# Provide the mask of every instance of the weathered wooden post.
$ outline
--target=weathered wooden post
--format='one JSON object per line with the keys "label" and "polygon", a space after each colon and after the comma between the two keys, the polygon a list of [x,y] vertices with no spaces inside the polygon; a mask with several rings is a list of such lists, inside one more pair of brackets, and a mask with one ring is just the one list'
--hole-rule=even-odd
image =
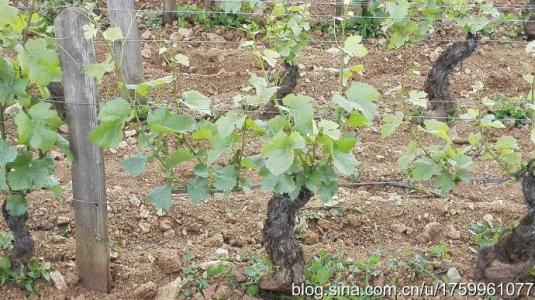
{"label": "weathered wooden post", "polygon": [[177,3],[176,0],[163,0],[163,11],[162,15],[163,25],[169,24],[170,26],[177,19],[176,14],[177,7]]}
{"label": "weathered wooden post", "polygon": [[107,5],[108,7],[111,26],[116,26],[120,28],[125,38],[124,40],[119,40],[114,43],[114,52],[116,61],[119,65],[121,72],[123,82],[127,84],[137,84],[143,82],[143,68],[140,44],[140,37],[136,20],[136,15],[134,11],[134,0],[107,0]]}
{"label": "weathered wooden post", "polygon": [[92,289],[107,292],[110,287],[109,256],[107,226],[107,212],[103,150],[89,141],[88,135],[97,125],[98,91],[95,79],[84,74],[83,69],[84,65],[95,63],[95,55],[92,41],[84,38],[82,27],[88,23],[89,18],[83,9],[75,7],[70,7],[61,12],[55,20],[56,35],[59,45],[58,49],[61,63],[65,99],[68,116],[69,136],[70,143],[75,159],[72,166],[73,205],[75,210],[76,262],[82,286]]}

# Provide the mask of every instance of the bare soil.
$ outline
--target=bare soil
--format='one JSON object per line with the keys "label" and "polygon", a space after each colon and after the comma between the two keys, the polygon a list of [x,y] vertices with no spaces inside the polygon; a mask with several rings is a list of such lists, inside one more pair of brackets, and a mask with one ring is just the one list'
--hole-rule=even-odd
{"label": "bare soil", "polygon": [[[156,166],[152,166],[140,177],[132,177],[120,168],[120,161],[138,150],[127,143],[115,151],[105,150],[109,208],[108,222],[113,255],[112,264],[113,288],[108,295],[87,290],[74,280],[67,291],[59,291],[50,283],[42,283],[41,299],[130,299],[133,291],[140,285],[150,281],[161,287],[181,275],[178,271],[167,273],[166,267],[190,265],[181,258],[188,252],[195,252],[194,265],[211,260],[217,247],[227,249],[231,257],[237,254],[253,253],[261,256],[265,255],[261,245],[261,232],[270,195],[259,191],[250,194],[234,193],[227,198],[217,194],[207,202],[199,205],[194,204],[184,195],[176,195],[171,213],[160,216],[147,200],[147,193],[164,181]],[[525,210],[519,184],[473,183],[456,187],[448,198],[435,198],[422,191],[412,191],[398,186],[380,185],[364,185],[353,188],[342,188],[327,207],[314,198],[301,212],[301,218],[336,207],[342,211],[341,215],[312,218],[307,230],[319,236],[318,242],[303,245],[306,258],[312,258],[321,248],[330,253],[343,252],[356,261],[363,261],[369,253],[380,250],[384,257],[404,258],[408,250],[425,248],[443,241],[449,243],[452,258],[446,267],[456,267],[465,281],[471,281],[476,257],[468,248],[476,246],[468,230],[470,225],[491,216],[495,225],[504,224],[522,216]],[[508,43],[483,40],[480,47],[454,74],[451,80],[451,90],[459,102],[460,111],[478,105],[478,99],[499,93],[509,96],[516,96],[530,89],[521,76],[534,71],[533,59],[525,54],[525,43],[519,40]],[[178,90],[196,89],[209,96],[218,108],[232,108],[232,99],[248,81],[250,74],[259,71],[247,49],[232,45],[194,45],[181,42],[179,50],[190,58],[191,67],[179,69],[176,85]],[[66,159],[58,158],[57,175],[67,190],[59,200],[44,192],[34,193],[29,203],[29,227],[36,243],[36,255],[39,259],[52,262],[54,269],[71,278],[76,274],[74,228],[69,164]],[[370,54],[362,60],[367,70],[353,79],[372,84],[383,93],[401,84],[405,90],[422,90],[426,75],[438,53],[447,47],[447,42],[435,42],[440,36],[434,36],[431,40],[398,50],[390,50],[379,40],[366,44]],[[402,130],[384,141],[377,131],[379,124],[377,120],[373,127],[357,131],[361,140],[358,155],[361,182],[386,181],[403,178],[396,166],[396,161],[411,139],[409,130]],[[301,74],[296,92],[308,94],[320,104],[330,100],[332,91],[340,90],[337,77],[324,69],[337,66],[338,59],[325,51],[329,46],[316,44],[306,48],[301,59]],[[144,60],[146,79],[154,79],[169,74],[171,70],[158,55],[159,45],[149,41],[143,45],[152,55]],[[507,133],[519,139],[525,158],[533,150],[529,140],[529,128],[509,128]],[[473,176],[501,176],[495,162],[477,160]],[[422,278],[410,281],[402,270],[382,275],[380,280],[398,284],[416,284],[430,279]],[[400,106],[400,98],[390,94],[378,102],[381,114],[395,112]],[[25,292],[14,286],[1,286],[0,291],[1,299],[18,299],[26,297]],[[437,221],[441,226],[439,233],[428,240],[418,239],[424,225]],[[477,81],[483,82],[485,89],[478,95],[465,97]],[[175,31],[175,26],[164,30],[148,29],[155,38],[166,36]],[[172,238],[164,239],[162,222],[169,224],[176,234]],[[170,253],[177,258],[172,264],[158,263],[159,259]],[[172,103],[167,91],[159,91],[161,103]],[[67,217],[72,221],[68,225],[57,226],[57,216]],[[460,231],[460,238],[452,239],[448,233],[453,230]],[[466,132],[466,125],[458,122],[459,132]],[[401,225],[409,229],[400,233],[394,229]],[[215,279],[211,284],[229,284]],[[0,231],[7,228],[0,222]],[[191,172],[186,167],[181,172]]]}

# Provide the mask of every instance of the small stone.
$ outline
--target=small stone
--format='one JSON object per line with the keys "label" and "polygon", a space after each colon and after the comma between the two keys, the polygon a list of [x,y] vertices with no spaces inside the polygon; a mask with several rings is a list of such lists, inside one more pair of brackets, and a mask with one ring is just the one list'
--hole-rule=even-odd
{"label": "small stone", "polygon": [[172,224],[171,220],[167,219],[161,219],[159,223],[159,227],[162,231],[166,231],[172,229]]}
{"label": "small stone", "polygon": [[214,33],[207,33],[207,39],[212,42],[221,43],[226,42],[226,40],[222,37],[221,36]]}
{"label": "small stone", "polygon": [[59,290],[65,290],[67,289],[67,285],[64,278],[59,271],[55,270],[49,273],[50,278],[54,284],[55,287]]}
{"label": "small stone", "polygon": [[145,58],[150,59],[152,55],[151,50],[148,48],[143,48],[141,51],[141,55]]}
{"label": "small stone", "polygon": [[182,279],[178,276],[175,280],[164,286],[159,288],[157,292],[157,294],[154,300],[176,300],[180,292],[182,284]]}
{"label": "small stone", "polygon": [[425,242],[429,241],[435,237],[439,235],[441,228],[442,230],[442,226],[440,223],[436,222],[433,222],[426,224],[423,229],[421,234],[416,238],[421,242]]}
{"label": "small stone", "polygon": [[218,248],[217,250],[216,248],[215,254],[217,258],[223,259],[228,257],[229,253],[227,249],[222,248]]}
{"label": "small stone", "polygon": [[149,39],[151,36],[151,32],[148,30],[147,30],[143,32],[141,36],[143,39]]}
{"label": "small stone", "polygon": [[66,225],[70,223],[70,219],[67,217],[62,216],[58,216],[56,222],[57,225],[60,226]]}
{"label": "small stone", "polygon": [[236,237],[236,238],[230,240],[229,243],[230,245],[234,247],[241,248],[246,244],[246,241],[242,238],[240,237]]}
{"label": "small stone", "polygon": [[139,210],[139,214],[142,219],[146,219],[150,216],[150,212],[146,208],[144,205],[141,205]]}
{"label": "small stone", "polygon": [[407,232],[408,228],[407,226],[400,224],[393,224],[391,227],[392,231],[397,232],[395,233],[401,234]]}
{"label": "small stone", "polygon": [[309,83],[312,81],[308,78],[305,78],[304,81],[305,83]]}
{"label": "small stone", "polygon": [[206,241],[205,245],[215,247],[223,245],[224,241],[224,238],[222,234],[218,233],[217,233],[213,235],[213,236],[206,240]]}
{"label": "small stone", "polygon": [[483,220],[487,222],[490,226],[493,226],[494,219],[492,215],[491,214],[487,214],[483,216]]}
{"label": "small stone", "polygon": [[133,137],[128,137],[130,138],[126,138],[128,139],[126,140],[128,144],[132,146],[137,144],[137,139]]}
{"label": "small stone", "polygon": [[208,268],[208,267],[220,264],[221,263],[223,263],[219,260],[211,260],[213,261],[208,261],[200,263],[199,266],[202,270],[207,270]]}
{"label": "small stone", "polygon": [[450,225],[449,229],[448,227],[447,235],[450,239],[455,240],[457,240],[461,238],[461,233],[452,225]]}
{"label": "small stone", "polygon": [[176,273],[180,271],[182,267],[177,250],[167,249],[163,249],[163,251],[159,253],[159,256],[155,259],[154,263],[161,269],[163,273],[167,274]]}
{"label": "small stone", "polygon": [[142,231],[142,232],[146,233],[150,232],[150,231],[151,226],[150,223],[144,222],[140,222],[138,225]]}
{"label": "small stone", "polygon": [[123,133],[125,133],[125,136],[126,138],[133,137],[137,134],[137,132],[134,128],[133,130],[127,130]]}
{"label": "small stone", "polygon": [[54,235],[52,238],[52,242],[55,244],[61,244],[65,243],[67,239],[65,237],[58,235]]}
{"label": "small stone", "polygon": [[110,254],[110,259],[113,261],[115,261],[119,256],[118,252],[114,251],[111,251]]}
{"label": "small stone", "polygon": [[309,245],[313,245],[318,243],[320,239],[318,234],[316,232],[309,230],[302,235],[302,239],[305,244]]}
{"label": "small stone", "polygon": [[157,292],[157,286],[154,282],[150,281],[148,282],[143,284],[134,290],[132,297],[136,299],[152,299],[156,296]]}
{"label": "small stone", "polygon": [[139,207],[141,205],[141,201],[137,196],[133,195],[129,198],[129,203],[134,206]]}
{"label": "small stone", "polygon": [[171,229],[168,230],[163,233],[163,237],[166,239],[173,239],[176,235],[176,234],[175,230]]}
{"label": "small stone", "polygon": [[333,56],[338,56],[340,52],[340,50],[338,48],[334,47],[328,49],[325,51]]}
{"label": "small stone", "polygon": [[75,286],[79,281],[79,276],[74,273],[70,273],[70,272],[65,274],[65,281],[68,286]]}

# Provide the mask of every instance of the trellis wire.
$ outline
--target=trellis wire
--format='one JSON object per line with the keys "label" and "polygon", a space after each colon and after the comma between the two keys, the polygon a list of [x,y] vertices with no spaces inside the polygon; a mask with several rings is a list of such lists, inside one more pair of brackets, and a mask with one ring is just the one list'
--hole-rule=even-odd
{"label": "trellis wire", "polygon": [[[475,120],[452,116],[443,117],[439,116],[423,115],[409,115],[404,118],[417,119],[423,119],[427,118],[447,120],[465,121],[470,122]],[[144,104],[133,104],[129,104],[133,107],[138,108],[149,106],[151,108],[156,109],[160,108],[165,109],[176,109],[178,106],[166,105],[162,105],[150,103]],[[281,113],[277,110],[272,110],[252,109],[245,112],[256,113],[276,114]],[[221,112],[240,111],[245,111],[245,110],[237,108],[211,108],[212,111]],[[493,120],[504,121],[524,121],[528,119],[531,120],[530,118],[497,118]],[[42,99],[42,101],[46,102],[62,104],[67,104],[66,102],[57,100],[46,99]],[[67,103],[70,105],[94,105],[96,104],[90,103]],[[435,101],[431,100],[430,103],[436,102],[440,103],[449,102],[457,102],[455,101]],[[378,117],[383,117],[388,114],[378,114]],[[517,101],[523,103],[532,103],[527,101]],[[316,113],[317,117],[323,114]],[[99,104],[102,105],[106,102]],[[61,98],[60,96],[55,98]],[[280,101],[283,99],[277,99]]]}
{"label": "trellis wire", "polygon": [[[353,188],[361,186],[379,185],[383,185],[387,186],[392,185],[407,185],[403,187],[410,189],[414,187],[408,185],[413,183],[415,182],[407,179],[399,179],[397,180],[367,181],[357,182],[344,182],[339,184],[339,187],[346,188]],[[505,184],[504,178],[493,177],[487,176],[479,176],[477,177],[471,177],[471,183],[496,184]],[[107,201],[106,205],[107,204],[113,205],[114,204],[127,204],[131,202],[128,200],[117,200],[115,201]],[[187,195],[187,189],[173,189],[173,195]],[[83,203],[91,205],[95,205],[95,203],[89,200],[75,199],[69,199],[69,201]],[[253,190],[261,191],[261,186],[262,185],[258,184],[253,185]],[[216,189],[208,189],[212,193],[223,193],[223,191]],[[243,192],[239,190],[236,190],[232,192]],[[416,190],[418,189],[415,186],[414,188]]]}

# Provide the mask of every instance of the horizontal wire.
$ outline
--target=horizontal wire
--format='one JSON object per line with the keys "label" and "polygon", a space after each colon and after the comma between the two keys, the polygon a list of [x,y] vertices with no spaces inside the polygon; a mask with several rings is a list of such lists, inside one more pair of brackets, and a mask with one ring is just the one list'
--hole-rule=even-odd
{"label": "horizontal wire", "polygon": [[[389,185],[410,184],[415,182],[408,179],[395,179],[393,180],[372,181],[352,182],[342,182],[338,185],[343,188],[349,188],[361,186],[372,185]],[[504,184],[503,178],[494,177],[490,176],[477,176],[470,179],[472,183],[502,184]],[[76,202],[99,206],[104,203],[100,202],[71,198],[69,202]],[[116,204],[129,204],[131,200],[118,200],[116,201],[106,201],[106,203],[111,205]],[[174,189],[173,192],[174,195],[187,195],[187,189]],[[253,190],[257,190],[261,191],[261,184],[256,184],[251,186],[253,186]],[[212,193],[223,193],[223,191],[216,189],[208,189]],[[239,190],[238,190],[232,192],[242,192],[244,191]]]}
{"label": "horizontal wire", "polygon": [[[189,40],[173,41],[169,39],[124,39],[124,41],[132,42],[149,43],[163,42],[174,43],[199,44],[221,44],[242,45],[243,41],[221,41],[199,40]],[[425,39],[410,42],[408,43],[415,44],[426,44],[435,42],[436,43],[442,42],[442,43],[465,42],[467,39],[435,39],[431,38],[427,39],[423,38]],[[486,39],[484,40],[479,40],[479,43],[501,43],[506,44],[510,43],[517,44],[529,44],[530,42],[521,40],[501,39]],[[308,44],[334,44],[341,41],[331,40],[317,40],[311,39]],[[92,40],[97,43],[109,43],[105,40],[97,39]],[[377,41],[377,39],[363,39],[364,42],[373,41]]]}
{"label": "horizontal wire", "polygon": [[[296,5],[307,4],[312,7],[317,6],[340,6],[340,4],[335,1],[291,1],[269,0],[255,1],[233,0],[227,0],[223,1],[219,0],[201,0],[201,3],[187,4],[180,4],[184,6],[189,5],[199,6],[199,4],[207,3],[236,2],[255,2],[265,4],[270,4],[283,2],[284,4],[291,5]],[[458,4],[433,4],[411,3],[404,4],[402,3],[396,3],[396,6],[402,7],[425,8],[475,8],[488,5],[488,3],[470,2]],[[526,9],[535,8],[535,5],[531,4],[493,4],[492,7],[499,9]],[[110,9],[105,7],[95,6],[96,9],[108,11],[129,11],[129,9]],[[370,1],[351,1],[349,5],[350,6],[370,4]],[[59,5],[53,7],[57,9],[70,7],[73,5]],[[147,9],[137,9],[136,11],[164,11],[159,9],[155,9],[151,10]],[[383,6],[387,3],[382,2],[378,4]],[[228,13],[231,14],[239,14],[240,12],[235,13]],[[165,10],[165,12],[175,12],[171,11]]]}
{"label": "horizontal wire", "polygon": [[[471,122],[476,120],[452,116],[448,116],[444,117],[428,115],[406,115],[405,118],[417,119],[428,118],[448,120],[455,120]],[[241,111],[251,113],[279,114],[280,112],[276,110],[248,110],[248,111],[238,108],[217,108],[215,107],[210,109],[213,111],[220,112]],[[67,105],[76,105],[99,106],[105,104],[106,102],[99,103],[79,102],[67,102],[58,100],[44,99],[40,99],[45,102],[62,104]],[[172,109],[179,108],[175,105],[162,105],[151,103],[145,104],[129,104],[135,108],[140,108],[148,106],[154,109],[162,108],[167,109]],[[527,117],[525,118],[499,118],[493,119],[500,121],[520,121],[533,120]],[[459,101],[436,101],[430,100],[429,103],[463,103]],[[533,103],[528,101],[517,101],[517,103]],[[376,117],[381,117],[388,116],[388,114],[380,114]],[[317,113],[317,115],[322,115],[324,114]],[[283,99],[278,99],[279,102]],[[61,98],[60,96],[55,98]],[[229,100],[230,102],[234,100]]]}

